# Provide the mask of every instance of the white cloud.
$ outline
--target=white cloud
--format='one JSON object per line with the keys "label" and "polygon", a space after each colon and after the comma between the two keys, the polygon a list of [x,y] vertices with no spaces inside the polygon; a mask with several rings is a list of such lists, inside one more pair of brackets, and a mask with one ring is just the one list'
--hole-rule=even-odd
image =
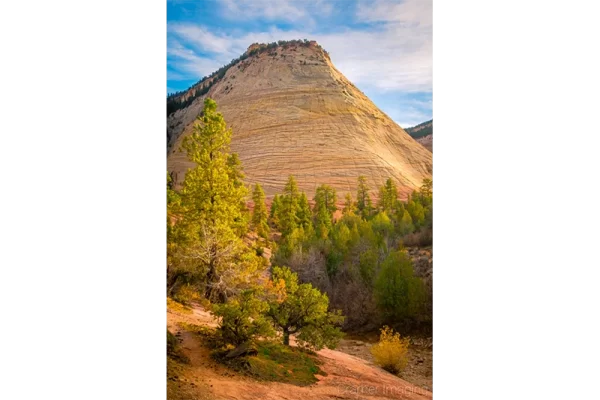
{"label": "white cloud", "polygon": [[222,66],[220,62],[211,58],[202,57],[197,55],[194,51],[182,45],[177,40],[170,40],[168,46],[167,55],[170,60],[169,64],[173,70],[168,70],[168,80],[181,80],[198,79],[216,70]]}
{"label": "white cloud", "polygon": [[[212,62],[204,57],[198,56],[199,65],[193,69],[190,57],[183,57],[171,66],[199,72],[199,77],[209,74],[243,53],[251,43],[305,38],[317,40],[329,53],[336,67],[358,87],[373,88],[379,91],[432,92],[432,23],[431,0],[406,0],[402,2],[386,0],[378,0],[374,2],[360,2],[356,9],[355,19],[372,25],[369,30],[348,28],[334,33],[319,33],[313,29],[291,30],[284,31],[274,27],[261,32],[227,33],[212,32],[202,26],[186,23],[170,24],[168,29],[190,52],[211,53]],[[236,1],[228,0],[223,3],[226,17],[235,18],[263,18],[275,20],[307,19],[315,9],[323,10],[323,14],[330,13],[334,3],[316,0],[306,2],[269,0],[252,0]]]}
{"label": "white cloud", "polygon": [[168,25],[168,30],[195,47],[209,52],[222,54],[230,52],[230,39],[225,36],[224,37],[220,37],[210,32],[204,27],[195,25],[178,23],[173,23]]}
{"label": "white cloud", "polygon": [[358,4],[356,16],[359,20],[367,22],[400,22],[418,26],[432,27],[432,0],[410,0],[398,1],[386,0],[366,1],[362,0]]}
{"label": "white cloud", "polygon": [[277,20],[294,21],[308,17],[306,10],[297,6],[301,4],[297,1],[285,0],[222,0],[223,16],[228,19],[239,20],[262,18],[266,20]]}

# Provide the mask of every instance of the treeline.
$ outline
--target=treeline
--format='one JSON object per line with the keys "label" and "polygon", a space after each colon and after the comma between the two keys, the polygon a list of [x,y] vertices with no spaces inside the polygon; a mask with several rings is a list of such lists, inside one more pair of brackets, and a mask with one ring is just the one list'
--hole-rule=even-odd
{"label": "treeline", "polygon": [[337,194],[334,188],[324,184],[318,187],[313,199],[314,205],[310,207],[305,193],[299,191],[294,177],[290,176],[282,194],[274,196],[268,221],[271,226],[282,233],[273,262],[288,265],[299,274],[301,281],[310,282],[328,294],[333,306],[341,309],[347,317],[346,327],[350,329],[372,329],[384,322],[402,329],[431,329],[431,285],[414,275],[412,263],[405,249],[406,245],[429,246],[432,242],[432,180],[425,179],[420,189],[413,192],[405,203],[399,200],[395,183],[391,178],[380,188],[377,203],[373,205],[366,177],[358,177],[358,188],[355,200],[349,193],[345,196],[342,217],[336,221],[333,216],[337,209]]}
{"label": "treeline", "polygon": [[432,121],[434,120],[430,120],[417,125],[413,127],[408,128],[405,130],[409,135],[415,139],[423,137],[429,135],[433,133],[433,126]]}
{"label": "treeline", "polygon": [[[223,78],[228,70],[233,66],[249,57],[260,54],[266,51],[270,51],[279,47],[286,48],[292,46],[303,46],[307,47],[312,45],[322,50],[327,57],[328,53],[319,45],[306,39],[303,40],[291,40],[287,41],[283,40],[266,44],[262,44],[254,43],[251,47],[256,46],[252,50],[243,54],[239,57],[234,59],[229,63],[209,75],[204,77],[196,83],[186,90],[173,93],[167,96],[167,116],[180,109],[186,108],[196,99],[206,94],[214,84]],[[183,95],[190,90],[194,91],[185,100]],[[206,82],[212,78],[211,82]],[[195,90],[192,89],[197,86]]]}
{"label": "treeline", "polygon": [[211,310],[221,321],[218,330],[223,347],[246,345],[261,338],[274,338],[279,332],[285,345],[289,345],[289,336],[296,333],[300,343],[316,349],[335,346],[341,335],[339,327],[343,320],[340,312],[329,310],[329,298],[310,284],[299,282],[297,274],[286,267],[273,267],[270,276],[267,272],[268,263],[245,238],[250,228],[255,229],[264,236],[268,235],[267,214],[262,189],[256,185],[253,198],[257,204],[251,216],[246,204],[248,190],[243,183],[244,174],[237,154],[230,152],[231,130],[227,128],[222,115],[216,111],[217,105],[212,99],[205,99],[203,111],[192,133],[184,139],[182,147],[195,166],[187,172],[180,191],[174,191],[167,173],[167,295],[182,303],[203,298],[212,303]]}

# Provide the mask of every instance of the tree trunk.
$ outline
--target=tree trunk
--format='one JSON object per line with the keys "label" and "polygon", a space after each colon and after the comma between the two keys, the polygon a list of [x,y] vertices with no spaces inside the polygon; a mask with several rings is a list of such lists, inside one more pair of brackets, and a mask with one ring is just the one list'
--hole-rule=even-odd
{"label": "tree trunk", "polygon": [[283,344],[287,346],[289,346],[289,332],[288,328],[284,328],[283,331]]}
{"label": "tree trunk", "polygon": [[169,285],[167,295],[170,296],[172,296],[171,295],[179,280],[179,275],[178,275],[173,279],[171,279],[173,283],[169,282]]}
{"label": "tree trunk", "polygon": [[217,272],[216,271],[216,256],[215,258],[216,250],[216,245],[212,245],[210,251],[211,256],[210,259],[206,279],[207,284],[205,292],[205,298],[211,301],[215,300],[215,289],[211,284],[218,282]]}

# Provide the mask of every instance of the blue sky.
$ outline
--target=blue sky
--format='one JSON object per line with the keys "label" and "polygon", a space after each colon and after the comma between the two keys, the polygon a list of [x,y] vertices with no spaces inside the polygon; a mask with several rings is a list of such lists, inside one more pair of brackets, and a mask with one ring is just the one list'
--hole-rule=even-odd
{"label": "blue sky", "polygon": [[279,40],[302,39],[315,40],[327,50],[335,66],[379,107],[402,127],[412,126],[432,118],[432,0],[167,0],[167,93],[183,90],[239,56],[254,42],[266,43]]}

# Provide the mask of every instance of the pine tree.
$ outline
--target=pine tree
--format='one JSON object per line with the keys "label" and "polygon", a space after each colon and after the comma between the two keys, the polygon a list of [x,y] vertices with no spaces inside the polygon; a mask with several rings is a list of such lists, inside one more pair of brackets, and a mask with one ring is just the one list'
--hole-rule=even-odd
{"label": "pine tree", "polygon": [[279,213],[280,215],[282,204],[281,198],[280,196],[276,194],[273,199],[273,200],[271,204],[270,212],[269,216],[273,225],[279,228],[280,228]]}
{"label": "pine tree", "polygon": [[299,225],[305,230],[312,224],[311,212],[310,207],[306,194],[302,192],[299,199],[297,216]]}
{"label": "pine tree", "polygon": [[298,226],[299,221],[298,216],[300,195],[295,178],[291,174],[284,188],[281,210],[279,218],[281,231],[283,236],[291,234]]}
{"label": "pine tree", "polygon": [[347,192],[345,196],[345,201],[343,211],[343,215],[353,215],[356,209],[356,206],[353,200],[352,196],[350,192]]}
{"label": "pine tree", "polygon": [[357,207],[359,214],[365,218],[369,217],[371,213],[372,207],[372,202],[369,193],[369,188],[366,182],[366,176],[359,176],[358,180],[357,203]]}
{"label": "pine tree", "polygon": [[216,111],[217,104],[211,99],[205,99],[203,114],[196,119],[200,122],[194,126],[192,134],[184,138],[182,148],[186,150],[189,160],[195,163],[196,167],[187,171],[182,190],[182,196],[187,207],[186,213],[198,220],[228,227],[234,226],[236,221],[242,218],[242,205],[247,195],[247,190],[243,185],[239,185],[240,166],[231,162],[230,153],[231,130],[227,129],[222,114]]}
{"label": "pine tree", "polygon": [[317,214],[321,206],[324,206],[327,211],[332,214],[337,210],[336,204],[337,200],[337,194],[335,189],[328,185],[323,184],[317,187],[315,195],[313,200],[315,201],[314,213]]}
{"label": "pine tree", "polygon": [[227,128],[221,113],[217,112],[217,106],[213,99],[205,99],[203,113],[198,117],[192,133],[183,140],[182,149],[186,150],[188,158],[196,165],[186,173],[181,192],[182,217],[178,222],[179,228],[188,235],[188,242],[183,259],[187,260],[187,268],[202,276],[205,284],[205,296],[210,299],[224,301],[238,285],[252,280],[260,265],[258,260],[249,250],[240,237],[241,231],[247,227],[244,205],[248,192],[241,182],[241,166],[230,153],[231,130]]}
{"label": "pine tree", "polygon": [[379,189],[378,193],[378,197],[377,201],[376,206],[379,211],[385,211],[385,196],[386,198],[385,186],[381,186]]}
{"label": "pine tree", "polygon": [[254,207],[252,217],[252,223],[257,232],[260,237],[267,239],[270,231],[267,221],[267,210],[265,202],[265,195],[263,190],[260,184],[256,183],[254,189],[252,198],[253,198]]}
{"label": "pine tree", "polygon": [[398,200],[398,189],[392,178],[388,178],[385,184],[385,199],[384,210],[390,212],[394,207],[394,206]]}
{"label": "pine tree", "polygon": [[398,233],[402,236],[413,232],[414,231],[414,227],[411,216],[407,210],[404,210],[401,218],[398,223],[397,228]]}
{"label": "pine tree", "polygon": [[330,232],[332,228],[332,220],[331,213],[327,209],[324,204],[321,204],[316,214],[315,219],[315,230],[318,238],[323,239],[327,239]]}
{"label": "pine tree", "polygon": [[425,208],[428,208],[432,206],[432,180],[430,179],[424,179],[421,188],[420,187],[421,202]]}

